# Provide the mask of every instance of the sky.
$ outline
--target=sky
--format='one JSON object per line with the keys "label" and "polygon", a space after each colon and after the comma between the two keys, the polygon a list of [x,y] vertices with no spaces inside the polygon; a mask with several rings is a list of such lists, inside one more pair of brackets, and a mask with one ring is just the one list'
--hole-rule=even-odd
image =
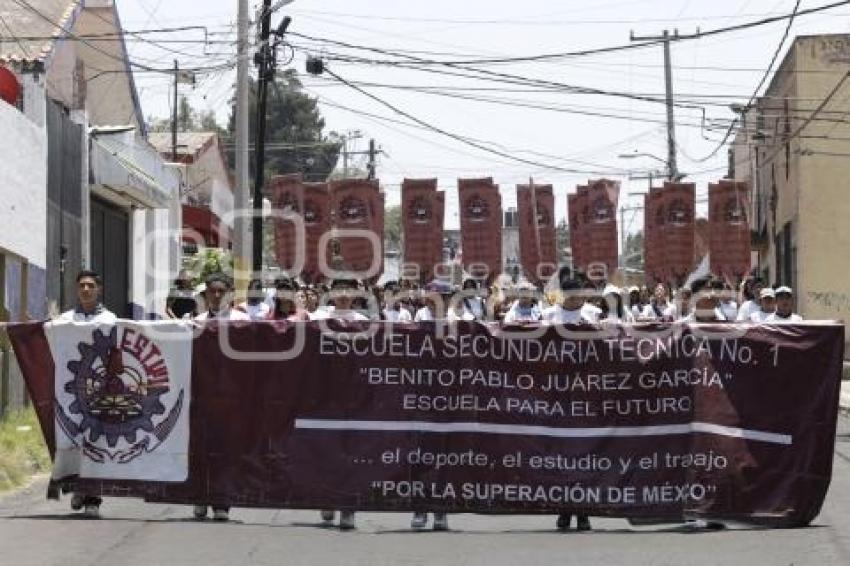
{"label": "sky", "polygon": [[[661,45],[533,62],[475,63],[490,74],[467,78],[445,73],[473,74],[465,68],[417,64],[417,70],[368,62],[394,58],[374,50],[404,52],[408,59],[462,61],[568,52],[630,44],[630,34],[653,37],[666,29],[685,35],[791,13],[797,0],[597,0],[526,0],[522,3],[499,0],[404,2],[385,0],[296,0],[276,13],[274,26],[284,14],[292,17],[289,40],[293,48],[281,54],[282,65],[298,69],[308,94],[318,97],[328,131],[362,133],[351,149],[363,151],[372,137],[383,151],[378,163],[378,174],[389,205],[400,203],[400,182],[405,178],[437,177],[447,196],[446,229],[458,228],[456,185],[459,177],[492,177],[501,188],[504,209],[516,205],[516,183],[554,184],[557,219],[566,218],[566,195],[589,179],[604,177],[620,180],[626,230],[630,233],[642,228],[641,200],[649,181],[628,178],[664,169],[667,147],[663,54]],[[787,20],[744,30],[675,42],[671,45],[678,167],[696,185],[698,201],[707,194],[707,185],[726,174],[726,147],[716,151],[734,115],[728,105],[747,102],[762,79],[786,30]],[[179,86],[195,108],[214,111],[222,124],[226,124],[234,79],[235,44],[236,0],[117,0],[124,28],[135,31],[199,25],[202,29],[143,35],[148,40],[178,39],[192,42],[155,45],[132,39],[128,44],[131,58],[156,67],[170,67],[175,57],[183,67],[213,67],[198,74],[197,87]],[[850,5],[796,19],[774,69],[796,35],[850,32]],[[135,77],[145,116],[161,117],[170,115],[171,79],[165,74],[140,72]],[[333,73],[403,112],[405,116],[330,76],[312,77],[303,73],[307,53],[333,58],[326,63]],[[533,86],[481,79],[493,73],[539,81]],[[800,10],[827,4],[829,0],[800,0]],[[500,156],[456,140],[457,136],[498,152]],[[650,156],[627,159],[619,156],[636,152]],[[342,47],[333,41],[373,50]],[[562,87],[566,85],[583,87],[580,92]],[[363,165],[363,157],[354,157],[353,164]],[[702,202],[697,213],[707,214]],[[349,61],[332,60],[342,55]]]}

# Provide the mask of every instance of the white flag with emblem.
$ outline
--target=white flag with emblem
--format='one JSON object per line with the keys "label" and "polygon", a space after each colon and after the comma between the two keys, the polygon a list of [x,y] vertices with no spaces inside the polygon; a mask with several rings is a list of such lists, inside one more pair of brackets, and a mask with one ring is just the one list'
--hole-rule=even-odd
{"label": "white flag with emblem", "polygon": [[192,323],[187,321],[163,322],[119,321],[115,324],[64,322],[51,322],[44,325],[55,366],[54,400],[56,451],[53,473],[54,480],[77,475],[81,478],[181,482],[188,478],[189,416],[191,389]]}

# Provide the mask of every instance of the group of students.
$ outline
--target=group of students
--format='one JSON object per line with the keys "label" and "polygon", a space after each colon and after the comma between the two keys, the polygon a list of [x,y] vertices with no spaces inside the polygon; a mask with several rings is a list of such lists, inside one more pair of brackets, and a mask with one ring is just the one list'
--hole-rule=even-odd
{"label": "group of students", "polygon": [[[259,280],[250,281],[246,301],[233,303],[233,281],[225,274],[213,274],[205,279],[202,290],[196,289],[188,275],[182,271],[167,304],[167,315],[172,318],[191,319],[201,322],[212,320],[279,320],[296,321],[325,320],[415,322],[442,320],[455,321],[476,321],[495,320],[507,324],[541,323],[545,325],[627,323],[650,321],[675,322],[710,322],[733,321],[759,323],[799,322],[803,319],[793,311],[793,292],[788,286],[768,287],[756,279],[745,280],[741,288],[740,306],[733,290],[717,278],[705,277],[679,289],[673,298],[667,285],[656,284],[651,297],[647,291],[634,287],[624,290],[610,284],[599,286],[567,268],[562,268],[556,276],[554,289],[548,290],[528,284],[495,286],[487,290],[474,280],[466,280],[460,294],[449,286],[419,288],[407,282],[391,282],[381,287],[369,287],[355,280],[339,279],[324,287],[304,286],[289,278],[278,278],[268,292]],[[82,271],[77,275],[78,305],[60,316],[64,321],[116,323],[117,317],[100,303],[102,283],[100,276],[93,271]],[[99,517],[100,497],[74,492],[70,506],[93,518]],[[213,520],[229,520],[229,506],[194,505],[194,518],[204,520],[212,512]],[[355,528],[355,511],[344,510],[339,513],[339,527],[346,530]],[[412,529],[426,528],[428,521],[427,513],[415,512],[411,522]],[[448,530],[448,520],[445,513],[434,513],[434,530]],[[555,523],[559,530],[569,530],[573,514],[561,513]],[[592,529],[588,516],[577,515],[576,530],[583,531]],[[323,509],[320,516],[326,526],[335,523],[336,511]]]}

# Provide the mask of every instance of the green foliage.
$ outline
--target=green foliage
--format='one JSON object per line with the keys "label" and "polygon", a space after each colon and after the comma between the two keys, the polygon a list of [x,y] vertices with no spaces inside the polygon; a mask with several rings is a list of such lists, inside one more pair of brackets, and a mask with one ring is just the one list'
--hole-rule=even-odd
{"label": "green foliage", "polygon": [[400,250],[402,246],[402,229],[401,206],[393,206],[385,209],[384,226],[385,242],[387,250]]}
{"label": "green foliage", "polygon": [[559,263],[562,263],[566,261],[566,249],[570,247],[570,240],[569,227],[566,220],[562,219],[556,226],[556,237]]}
{"label": "green foliage", "polygon": [[632,268],[641,268],[643,264],[644,238],[643,231],[639,231],[633,234],[628,234],[626,238],[624,252],[623,250],[624,260],[624,266]]}
{"label": "green foliage", "polygon": [[[293,173],[302,173],[306,181],[324,182],[337,165],[342,143],[336,134],[324,134],[325,123],[318,108],[318,100],[304,93],[302,85],[295,70],[289,69],[278,74],[273,84],[269,84],[266,129],[267,146],[265,161],[265,176],[269,176]],[[257,92],[256,83],[252,82],[250,92],[250,129],[252,147],[256,138]],[[235,129],[235,107],[231,113],[227,130],[229,142],[233,140]],[[227,154],[233,168],[234,151]],[[253,177],[254,155],[252,151],[251,168]]]}
{"label": "green foliage", "polygon": [[32,409],[13,411],[0,420],[0,492],[21,486],[27,482],[32,475],[48,471],[50,467],[50,459],[39,424]]}
{"label": "green foliage", "polygon": [[[192,108],[186,96],[179,98],[177,122],[177,128],[178,132],[215,132],[222,135],[226,132],[216,121],[215,113],[211,110],[207,111],[198,111]],[[170,117],[165,119],[148,118],[149,130],[153,132],[172,132],[172,121]]]}
{"label": "green foliage", "polygon": [[216,248],[203,248],[195,255],[184,258],[184,268],[187,269],[193,278],[193,284],[196,285],[205,281],[208,276],[215,273],[223,273],[233,276],[233,258],[231,252]]}

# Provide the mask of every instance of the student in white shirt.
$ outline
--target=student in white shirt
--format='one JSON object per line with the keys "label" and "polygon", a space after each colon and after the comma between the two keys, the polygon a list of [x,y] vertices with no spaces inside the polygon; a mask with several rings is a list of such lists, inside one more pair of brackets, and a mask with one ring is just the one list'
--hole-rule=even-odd
{"label": "student in white shirt", "polygon": [[484,297],[486,293],[475,279],[470,278],[463,282],[463,291],[468,292],[475,292],[474,296],[465,296],[462,301],[464,308],[472,314],[475,320],[482,321],[486,319],[486,309]]}
{"label": "student in white shirt", "polygon": [[676,298],[676,305],[678,317],[676,321],[681,321],[689,317],[692,313],[692,299],[693,293],[691,287],[686,285],[682,287],[677,291]]}
{"label": "student in white shirt", "polygon": [[536,302],[536,298],[534,295],[536,288],[529,284],[522,284],[516,287],[516,291],[518,298],[513,302],[503,318],[503,323],[508,324],[527,323],[540,322],[542,315],[541,311]]}
{"label": "student in white shirt", "polygon": [[692,291],[695,298],[694,309],[688,316],[681,319],[682,322],[721,322],[727,320],[719,308],[719,295],[716,289],[718,284],[710,277],[706,277],[693,282],[692,287]]}
{"label": "student in white shirt", "polygon": [[414,318],[414,322],[433,321],[436,319],[436,315],[434,302],[432,298],[425,295],[424,294],[422,300],[423,306],[416,311]]}
{"label": "student in white shirt", "polygon": [[793,290],[787,286],[782,286],[776,289],[776,311],[765,318],[765,323],[789,323],[802,322],[803,318],[800,315],[793,312],[794,303]]}
{"label": "student in white shirt", "polygon": [[757,309],[749,309],[751,312],[749,321],[756,323],[764,323],[767,317],[773,314],[776,308],[776,298],[775,291],[769,287],[760,289],[759,294],[759,304]]}
{"label": "student in white shirt", "polygon": [[600,309],[588,303],[584,299],[580,282],[571,278],[561,281],[560,287],[564,294],[563,300],[561,304],[551,306],[544,310],[541,317],[542,323],[546,325],[571,324],[595,324],[598,320]]}
{"label": "student in white shirt", "polygon": [[[359,289],[359,285],[357,281],[348,279],[336,279],[331,285],[330,295],[333,305],[320,309],[311,314],[311,320],[325,320],[330,319],[346,321],[368,321],[369,317],[357,310],[353,308],[354,298]],[[343,527],[341,521],[341,528],[349,528]]]}
{"label": "student in white shirt", "polygon": [[674,321],[678,318],[676,306],[669,301],[670,294],[667,286],[663,283],[659,283],[655,286],[653,298],[649,304],[645,306],[640,318],[647,320],[655,320],[667,322]]}
{"label": "student in white shirt", "polygon": [[712,281],[713,288],[718,298],[718,303],[717,307],[723,315],[724,319],[728,321],[736,321],[738,313],[738,306],[734,298],[734,293],[731,288],[720,279],[717,278]]}
{"label": "student in white shirt", "polygon": [[634,318],[629,310],[625,306],[621,289],[611,284],[607,284],[603,291],[603,295],[605,307],[601,320],[605,322],[618,323],[634,323]]}
{"label": "student in white shirt", "polygon": [[736,319],[738,321],[752,321],[752,315],[760,311],[761,293],[764,287],[760,279],[752,278],[748,278],[742,284],[741,292],[742,296],[742,301]]}
{"label": "student in white shirt", "polygon": [[268,302],[266,302],[266,294],[263,289],[262,282],[258,279],[252,279],[248,284],[246,301],[238,305],[237,309],[249,316],[250,320],[267,320],[272,309]]}
{"label": "student in white shirt", "polygon": [[[100,300],[102,289],[102,280],[99,274],[93,271],[83,270],[76,275],[77,291],[77,304],[75,308],[62,313],[57,320],[68,322],[91,322],[113,324],[117,321],[116,315],[104,307]],[[83,510],[84,517],[95,519],[100,517],[99,509],[102,503],[102,497],[87,494],[82,492],[74,492],[71,499],[71,508],[75,511]]]}
{"label": "student in white shirt", "polygon": [[641,293],[640,288],[636,286],[631,286],[628,291],[628,307],[633,319],[638,319],[641,315],[643,307],[641,300]]}

